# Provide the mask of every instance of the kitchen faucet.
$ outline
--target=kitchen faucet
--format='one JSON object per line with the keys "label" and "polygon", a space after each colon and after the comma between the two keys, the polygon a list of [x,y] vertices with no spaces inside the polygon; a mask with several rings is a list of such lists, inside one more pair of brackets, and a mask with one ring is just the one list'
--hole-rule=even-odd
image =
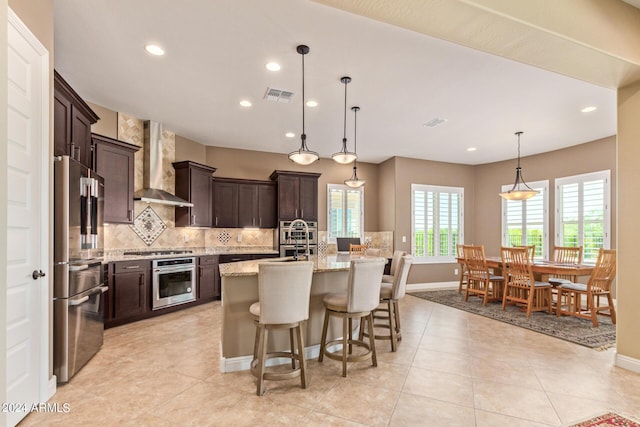
{"label": "kitchen faucet", "polygon": [[[287,243],[291,243],[293,226],[297,223],[301,223],[304,225],[306,242],[306,248],[305,255],[307,260],[311,259],[310,258],[309,234],[308,224],[304,220],[300,219],[294,219],[290,224],[288,231],[288,239]],[[297,237],[296,240],[296,245],[294,249],[294,260],[298,261],[297,244]]]}

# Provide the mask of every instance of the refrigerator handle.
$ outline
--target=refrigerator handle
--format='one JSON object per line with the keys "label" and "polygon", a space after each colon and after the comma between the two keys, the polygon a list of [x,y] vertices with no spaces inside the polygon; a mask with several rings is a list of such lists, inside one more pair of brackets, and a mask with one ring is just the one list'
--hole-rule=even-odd
{"label": "refrigerator handle", "polygon": [[76,306],[80,305],[89,300],[89,295],[85,296],[76,300],[71,299],[70,298],[68,303],[69,305],[70,306]]}

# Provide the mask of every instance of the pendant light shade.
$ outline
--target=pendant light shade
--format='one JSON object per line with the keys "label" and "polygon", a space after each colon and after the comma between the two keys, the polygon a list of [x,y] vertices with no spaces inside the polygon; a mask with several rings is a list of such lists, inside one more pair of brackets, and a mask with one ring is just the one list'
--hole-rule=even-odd
{"label": "pendant light shade", "polygon": [[[360,179],[357,174],[357,156],[354,160],[354,164],[352,176],[348,179],[344,181],[346,185],[353,188],[357,188],[361,187],[365,184],[365,180]],[[356,147],[357,139],[357,112],[361,107],[355,106],[350,109],[354,112],[354,152],[357,152],[357,145]]]}
{"label": "pendant light shade", "polygon": [[341,151],[333,154],[332,159],[338,163],[343,164],[348,164],[356,160],[357,156],[355,152],[349,152],[347,149],[346,126],[347,102],[347,85],[351,82],[351,78],[347,76],[341,78],[341,81],[344,85],[344,121],[343,132],[342,147]]}
{"label": "pendant light shade", "polygon": [[319,156],[317,152],[309,150],[306,143],[305,122],[305,88],[304,79],[305,75],[304,68],[304,55],[308,54],[310,50],[308,46],[304,45],[298,45],[296,49],[298,53],[302,56],[302,122],[301,145],[299,149],[288,154],[289,159],[296,163],[303,165],[308,165],[318,160]]}
{"label": "pendant light shade", "polygon": [[519,131],[514,134],[517,135],[518,143],[518,156],[515,181],[513,186],[509,191],[498,193],[501,197],[507,200],[526,200],[536,196],[539,192],[530,188],[523,179],[522,174],[522,170],[520,164],[520,137],[523,132]]}

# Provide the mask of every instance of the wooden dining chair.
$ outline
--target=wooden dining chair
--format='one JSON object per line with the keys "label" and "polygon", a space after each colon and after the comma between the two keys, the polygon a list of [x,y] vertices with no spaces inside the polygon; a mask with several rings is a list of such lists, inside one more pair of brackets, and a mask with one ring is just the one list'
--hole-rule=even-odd
{"label": "wooden dining chair", "polygon": [[[554,246],[552,253],[552,261],[562,264],[580,264],[582,261],[583,246],[576,247]],[[549,283],[556,286],[565,283],[573,283],[577,281],[577,276],[568,274],[564,275],[557,274],[548,279]]]}
{"label": "wooden dining chair", "polygon": [[362,245],[350,244],[349,251],[351,256],[352,255],[364,255],[367,248],[367,245]]}
{"label": "wooden dining chair", "polygon": [[535,245],[525,245],[521,246],[515,246],[513,247],[520,248],[526,248],[528,251],[529,258],[531,262],[532,263],[533,263],[535,256]]}
{"label": "wooden dining chair", "polygon": [[530,249],[525,247],[501,247],[501,253],[502,263],[505,275],[507,278],[504,288],[504,293],[502,303],[502,310],[504,311],[507,304],[514,304],[521,305],[526,307],[526,316],[529,317],[533,311],[543,311],[552,312],[551,299],[551,284],[544,282],[537,282],[534,277],[530,255]]}
{"label": "wooden dining chair", "polygon": [[[586,284],[576,283],[564,283],[557,288],[559,299],[556,308],[556,312],[557,316],[566,315],[571,315],[582,318],[591,319],[594,327],[598,327],[597,314],[611,317],[612,324],[616,324],[616,314],[611,293],[611,286],[616,274],[616,250],[611,249],[607,250],[600,248],[595,267]],[[601,306],[601,296],[606,296],[607,302],[607,306]],[[582,306],[582,296],[586,296],[586,305]]]}
{"label": "wooden dining chair", "polygon": [[487,265],[483,244],[479,246],[465,245],[462,247],[467,273],[467,283],[464,302],[468,301],[469,294],[481,296],[483,299],[483,304],[485,307],[488,301],[501,300],[504,281],[504,277],[500,276],[492,275]]}
{"label": "wooden dining chair", "polygon": [[468,275],[465,260],[464,262],[463,244],[456,244],[457,253],[457,257],[459,261],[460,267],[460,272],[458,293],[460,294],[464,288],[466,288],[468,280]]}

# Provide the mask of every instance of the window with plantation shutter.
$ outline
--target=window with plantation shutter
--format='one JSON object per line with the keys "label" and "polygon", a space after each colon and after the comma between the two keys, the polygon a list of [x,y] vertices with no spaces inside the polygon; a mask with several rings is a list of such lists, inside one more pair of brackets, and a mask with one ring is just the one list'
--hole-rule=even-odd
{"label": "window with plantation shutter", "polygon": [[363,238],[363,188],[352,188],[345,185],[333,184],[328,184],[327,191],[327,221],[328,241],[332,243],[336,243],[336,237],[356,237]]}
{"label": "window with plantation shutter", "polygon": [[555,243],[559,246],[583,246],[583,263],[588,264],[595,264],[599,248],[610,248],[610,170],[597,172],[574,176],[559,178],[555,180],[556,190],[556,206]]}
{"label": "window with plantation shutter", "polygon": [[412,239],[411,244],[412,254],[415,258],[415,262],[456,262],[456,245],[463,243],[463,214],[464,210],[463,199],[464,189],[457,187],[448,187],[412,184]]}
{"label": "window with plantation shutter", "polygon": [[[527,183],[531,188],[539,192],[537,195],[527,200],[502,200],[502,245],[508,247],[535,245],[535,259],[548,259],[549,253],[548,225],[549,221],[548,202],[548,180]],[[502,186],[502,191],[506,191],[512,188],[513,184]]]}

